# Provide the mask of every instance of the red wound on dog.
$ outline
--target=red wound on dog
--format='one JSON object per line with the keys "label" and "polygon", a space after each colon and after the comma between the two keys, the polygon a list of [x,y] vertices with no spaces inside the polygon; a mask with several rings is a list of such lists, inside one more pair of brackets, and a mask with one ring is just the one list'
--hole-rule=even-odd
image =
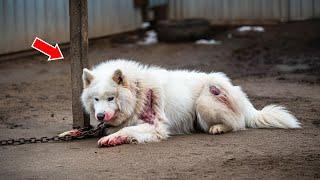
{"label": "red wound on dog", "polygon": [[211,93],[214,95],[219,95],[221,93],[219,89],[215,86],[210,86],[210,88],[209,88]]}
{"label": "red wound on dog", "polygon": [[82,135],[81,131],[77,129],[74,129],[70,131],[70,135],[73,137],[77,137]]}
{"label": "red wound on dog", "polygon": [[155,117],[155,112],[153,108],[153,92],[154,91],[150,90],[148,91],[146,96],[147,96],[144,108],[142,113],[140,114],[139,118],[144,121],[150,124],[151,124],[155,123],[153,122]]}

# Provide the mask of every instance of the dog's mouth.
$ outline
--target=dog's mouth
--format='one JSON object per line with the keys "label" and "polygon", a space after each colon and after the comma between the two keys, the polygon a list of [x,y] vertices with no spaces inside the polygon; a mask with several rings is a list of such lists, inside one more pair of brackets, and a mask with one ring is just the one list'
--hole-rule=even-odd
{"label": "dog's mouth", "polygon": [[100,118],[98,114],[95,115],[96,120],[100,122],[110,122],[114,121],[117,117],[118,111],[113,112],[115,113],[104,113],[103,119],[101,116]]}
{"label": "dog's mouth", "polygon": [[114,121],[117,117],[117,112],[114,112],[113,116],[109,119],[108,120],[104,120],[104,122],[110,122]]}

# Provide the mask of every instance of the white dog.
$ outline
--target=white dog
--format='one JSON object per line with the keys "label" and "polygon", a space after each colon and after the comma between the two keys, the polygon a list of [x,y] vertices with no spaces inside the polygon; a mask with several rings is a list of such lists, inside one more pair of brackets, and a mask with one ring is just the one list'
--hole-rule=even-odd
{"label": "white dog", "polygon": [[[84,89],[81,98],[86,111],[90,114],[91,118],[104,122],[113,127],[108,129],[108,135],[101,138],[98,142],[98,146],[112,146],[127,143],[142,143],[159,141],[168,138],[170,135],[192,133],[197,126],[203,131],[210,134],[218,134],[250,128],[300,128],[300,124],[296,118],[287,111],[284,107],[275,105],[269,105],[260,110],[255,109],[239,86],[234,86],[228,77],[223,73],[207,73],[184,70],[168,70],[157,67],[143,65],[133,61],[121,60],[110,60],[95,67],[91,70],[83,69],[83,79]],[[68,132],[62,134],[65,136]]]}

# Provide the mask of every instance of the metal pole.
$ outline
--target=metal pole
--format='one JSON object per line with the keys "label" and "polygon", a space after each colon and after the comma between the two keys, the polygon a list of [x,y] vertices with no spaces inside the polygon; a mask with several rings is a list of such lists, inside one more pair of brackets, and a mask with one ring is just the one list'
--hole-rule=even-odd
{"label": "metal pole", "polygon": [[89,116],[84,113],[80,98],[82,91],[83,87],[82,80],[82,69],[88,66],[88,17],[87,0],[69,0],[69,5],[70,27],[70,48],[71,70],[71,77],[72,99],[73,128],[85,127],[90,125],[90,121]]}

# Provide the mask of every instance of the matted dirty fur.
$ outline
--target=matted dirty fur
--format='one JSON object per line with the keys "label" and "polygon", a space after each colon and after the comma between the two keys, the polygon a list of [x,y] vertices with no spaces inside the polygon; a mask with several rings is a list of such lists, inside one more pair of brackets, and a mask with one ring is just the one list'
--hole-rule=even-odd
{"label": "matted dirty fur", "polygon": [[[223,73],[219,72],[206,73],[202,72],[185,70],[168,70],[154,66],[147,66],[133,61],[125,60],[110,60],[96,66],[91,70],[83,69],[83,80],[84,88],[81,99],[86,111],[91,116],[92,124],[102,121],[112,127],[108,129],[108,134],[97,142],[99,146],[112,146],[127,143],[139,143],[154,142],[166,139],[171,135],[191,133],[195,131],[195,127],[199,127],[203,132],[211,134],[220,134],[232,131],[244,130],[247,128],[300,128],[300,124],[296,118],[282,106],[274,105],[269,105],[260,110],[255,109],[241,88],[232,84],[231,80]],[[69,131],[60,135],[73,134]]]}

